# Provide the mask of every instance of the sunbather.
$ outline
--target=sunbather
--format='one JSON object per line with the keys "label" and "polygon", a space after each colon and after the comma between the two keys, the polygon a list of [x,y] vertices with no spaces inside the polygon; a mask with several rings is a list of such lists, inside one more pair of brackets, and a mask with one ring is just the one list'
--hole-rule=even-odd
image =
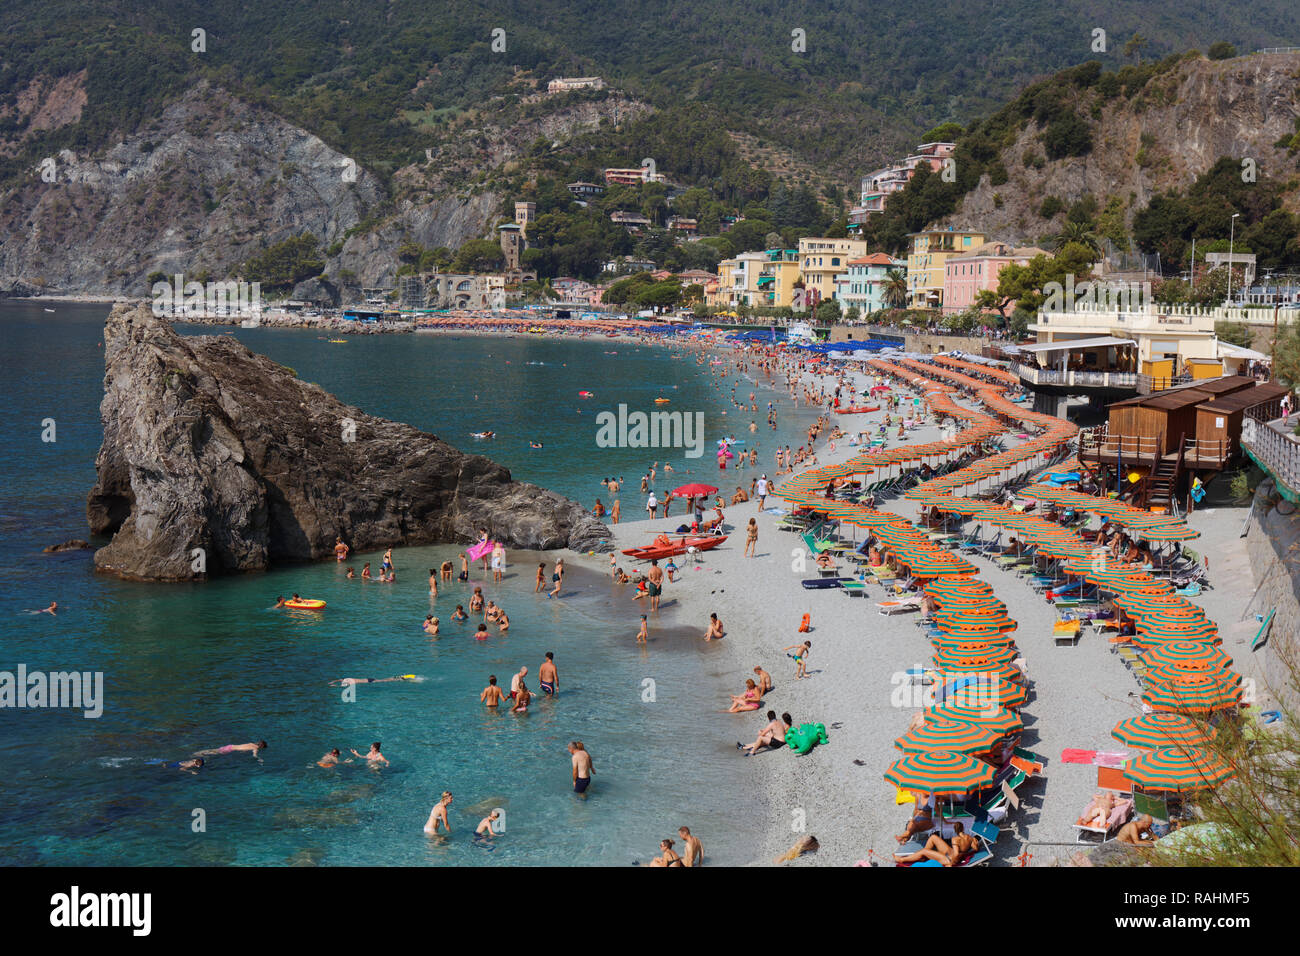
{"label": "sunbather", "polygon": [[830,569],[836,567],[834,559],[829,553],[823,552],[816,557],[815,562],[819,568]]}
{"label": "sunbather", "polygon": [[964,826],[960,821],[954,825],[954,836],[950,845],[938,833],[931,836],[922,850],[915,853],[903,855],[895,854],[895,860],[902,863],[913,863],[925,859],[935,860],[947,867],[955,866],[961,859],[974,852],[978,845],[975,838],[964,832]]}
{"label": "sunbather", "polygon": [[746,689],[742,695],[731,695],[732,705],[725,713],[734,713],[757,710],[762,705],[761,695],[753,679],[746,679]]}
{"label": "sunbather", "polygon": [[1114,795],[1108,791],[1101,791],[1094,795],[1092,801],[1078,818],[1077,825],[1104,830],[1108,828],[1109,817],[1114,807]]}
{"label": "sunbather", "polygon": [[1125,824],[1120,829],[1117,835],[1118,842],[1132,846],[1146,848],[1154,844],[1154,837],[1150,831],[1154,822],[1150,815],[1142,814]]}
{"label": "sunbather", "polygon": [[785,735],[790,729],[789,714],[784,714],[779,720],[774,711],[767,711],[769,722],[760,732],[756,740],[751,745],[743,746],[738,742],[737,746],[748,756],[753,755],[759,747],[767,747],[775,750],[786,744]]}
{"label": "sunbather", "polygon": [[903,843],[915,835],[933,830],[932,803],[932,793],[921,791],[914,791],[915,803],[913,813],[904,829],[903,833],[895,837],[897,843]]}

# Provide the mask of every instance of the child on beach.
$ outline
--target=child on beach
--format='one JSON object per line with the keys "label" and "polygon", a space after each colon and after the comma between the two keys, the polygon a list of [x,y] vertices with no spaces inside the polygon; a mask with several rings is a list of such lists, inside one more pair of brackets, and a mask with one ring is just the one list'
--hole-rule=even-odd
{"label": "child on beach", "polygon": [[544,588],[545,568],[545,561],[538,564],[534,593],[538,593]]}
{"label": "child on beach", "polygon": [[810,651],[811,644],[811,640],[806,640],[802,644],[787,646],[784,650],[788,652],[793,650],[796,653],[790,655],[794,660],[797,666],[796,671],[796,679],[803,679],[806,675],[806,659]]}
{"label": "child on beach", "polygon": [[636,643],[647,643],[648,631],[648,626],[647,615],[641,615],[640,626],[636,638]]}

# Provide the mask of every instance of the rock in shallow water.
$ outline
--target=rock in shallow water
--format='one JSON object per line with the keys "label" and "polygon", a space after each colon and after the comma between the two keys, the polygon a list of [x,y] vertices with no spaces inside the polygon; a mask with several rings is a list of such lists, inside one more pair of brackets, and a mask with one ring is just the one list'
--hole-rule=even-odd
{"label": "rock in shallow water", "polygon": [[182,337],[147,307],[115,306],[105,325],[105,394],[100,408],[105,436],[96,463],[98,479],[86,502],[90,531],[114,536],[94,557],[96,569],[143,580],[190,580],[210,574],[262,570],[276,563],[331,557],[337,535],[354,550],[476,539],[480,527],[510,548],[608,550],[610,531],[575,502],[531,484],[512,481],[508,470],[484,457],[466,454],[415,428],[365,414],[227,336]]}

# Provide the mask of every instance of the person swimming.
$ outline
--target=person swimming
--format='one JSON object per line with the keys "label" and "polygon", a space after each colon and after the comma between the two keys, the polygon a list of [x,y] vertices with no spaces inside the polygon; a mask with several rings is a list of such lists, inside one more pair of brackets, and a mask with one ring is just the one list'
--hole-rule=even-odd
{"label": "person swimming", "polygon": [[323,768],[330,768],[336,766],[340,763],[341,751],[337,748],[335,748],[325,754],[317,761],[317,765]]}
{"label": "person swimming", "polygon": [[229,744],[218,748],[196,751],[192,756],[196,757],[216,755],[221,755],[238,752],[249,752],[256,756],[269,746],[264,739],[255,743],[235,744]]}
{"label": "person swimming", "polygon": [[453,621],[459,622],[463,622],[468,619],[468,615],[465,611],[462,605],[458,604],[451,617]]}
{"label": "person swimming", "polygon": [[354,749],[350,748],[350,752],[359,759],[365,759],[373,766],[381,762],[388,767],[390,763],[381,751],[381,743],[377,741],[372,743],[369,751],[364,755],[359,753]]}
{"label": "person swimming", "polygon": [[367,684],[415,680],[415,675],[399,675],[394,677],[375,679],[377,678],[347,678],[339,679],[329,682],[329,686],[351,686],[359,684]]}

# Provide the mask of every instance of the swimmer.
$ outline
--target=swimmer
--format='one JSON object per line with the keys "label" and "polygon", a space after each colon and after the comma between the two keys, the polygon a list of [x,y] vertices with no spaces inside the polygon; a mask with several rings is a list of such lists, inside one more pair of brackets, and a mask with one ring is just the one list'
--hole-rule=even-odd
{"label": "swimmer", "polygon": [[170,762],[164,762],[160,761],[159,765],[165,769],[176,769],[194,774],[205,765],[204,759],[200,758]]}
{"label": "swimmer", "polygon": [[488,707],[497,707],[502,700],[507,699],[498,684],[496,675],[490,675],[488,685],[482,692],[480,696],[480,701],[484,703]]}
{"label": "swimmer", "polygon": [[281,596],[277,596],[275,606],[274,604],[274,609],[278,609],[286,607],[286,599]]}
{"label": "swimmer", "polygon": [[447,815],[447,808],[454,798],[450,791],[444,791],[439,801],[433,808],[423,830],[428,835],[434,835],[438,833],[440,825],[446,833],[450,835],[450,828]]}
{"label": "swimmer", "polygon": [[197,757],[215,755],[222,755],[237,752],[248,752],[256,756],[268,746],[265,740],[254,743],[233,744],[211,749],[196,751],[192,756]]}
{"label": "swimmer", "polygon": [[505,609],[498,608],[498,615],[497,622],[500,632],[505,633],[509,628],[510,624],[508,616],[504,610]]}
{"label": "swimmer", "polygon": [[497,810],[492,810],[489,815],[481,820],[475,832],[475,838],[490,841],[497,833],[493,828],[492,824],[499,819],[499,814]]}
{"label": "swimmer", "polygon": [[513,713],[517,713],[526,712],[532,696],[528,690],[524,681],[520,680],[517,689],[512,695],[514,703],[510,710]]}
{"label": "swimmer", "polygon": [[436,598],[438,595],[438,574],[436,569],[430,568],[429,571],[429,577],[430,593],[431,597]]}
{"label": "swimmer", "polygon": [[452,615],[452,620],[458,622],[463,622],[468,619],[468,615],[464,610],[463,605],[458,604]]}
{"label": "swimmer", "polygon": [[330,768],[336,766],[340,763],[341,754],[339,748],[335,748],[325,754],[317,761],[317,765],[323,768]]}
{"label": "swimmer", "polygon": [[56,615],[58,606],[56,601],[52,601],[50,605],[46,608],[41,610],[39,613],[48,613],[52,615]]}
{"label": "swimmer", "polygon": [[329,686],[351,686],[361,684],[366,684],[392,682],[414,680],[414,675],[399,675],[391,677],[379,679],[371,678],[345,678],[336,680],[329,682]]}
{"label": "swimmer", "polygon": [[469,564],[467,556],[463,552],[460,556],[461,568],[458,579],[463,582],[468,581],[469,573]]}
{"label": "swimmer", "polygon": [[543,443],[530,441],[530,447],[534,449],[539,449],[543,448]]}
{"label": "swimmer", "polygon": [[490,636],[487,627],[486,622],[480,622],[477,627],[474,637],[478,640],[486,640]]}
{"label": "swimmer", "polygon": [[439,636],[439,619],[431,615],[426,617],[424,624],[422,626],[424,631],[431,636],[435,637]]}
{"label": "swimmer", "polygon": [[381,761],[387,767],[390,763],[381,751],[381,743],[377,741],[372,743],[369,751],[363,755],[350,748],[350,751],[355,757],[369,761],[371,765],[375,765]]}
{"label": "swimmer", "polygon": [[356,577],[355,569],[352,567],[348,567],[346,573],[346,579],[355,579]]}
{"label": "swimmer", "polygon": [[594,775],[594,764],[591,754],[585,750],[584,744],[580,741],[572,741],[567,749],[572,757],[572,779],[574,791],[579,794],[585,794]]}
{"label": "swimmer", "polygon": [[366,562],[363,566],[361,577],[362,579],[367,581],[372,580],[372,575],[370,569],[370,563]]}
{"label": "swimmer", "polygon": [[539,682],[541,690],[549,696],[555,696],[558,686],[558,671],[554,662],[554,652],[548,651],[545,655],[545,659],[539,667]]}

